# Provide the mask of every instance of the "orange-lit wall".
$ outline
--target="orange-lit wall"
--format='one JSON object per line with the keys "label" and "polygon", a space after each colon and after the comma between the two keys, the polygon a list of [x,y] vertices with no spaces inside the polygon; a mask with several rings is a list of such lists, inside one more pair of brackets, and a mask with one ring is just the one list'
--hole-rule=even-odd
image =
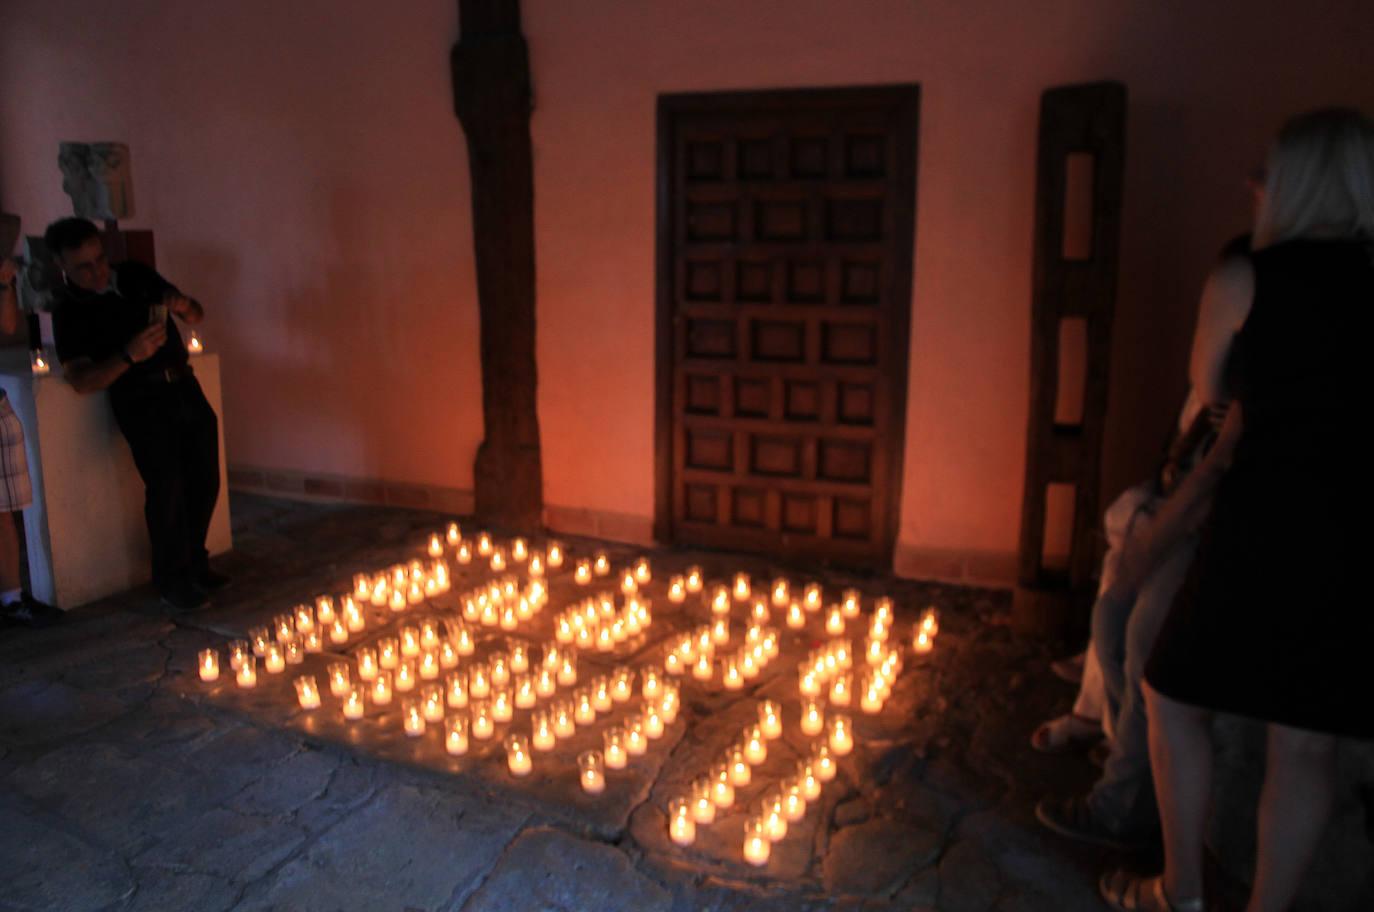
{"label": "orange-lit wall", "polygon": [[131,0],[115,4],[73,0],[6,0],[0,21],[0,200],[38,234],[47,221],[70,212],[55,161],[58,140],[122,140],[131,144],[136,214],[127,225],[155,229],[161,271],[208,306],[204,336],[224,356],[225,434],[229,464],[471,490],[473,457],[482,436],[477,321],[465,142],[452,108],[447,56],[457,30],[456,4],[442,0],[385,4],[358,0],[191,2],[180,0]]}
{"label": "orange-lit wall", "polygon": [[[899,564],[907,572],[1005,577],[1018,534],[1026,412],[1033,173],[1038,97],[1047,86],[1106,78],[1123,79],[1130,91],[1125,223],[1104,485],[1109,495],[1149,470],[1180,396],[1196,293],[1212,253],[1248,219],[1242,178],[1285,113],[1322,103],[1374,104],[1366,62],[1374,31],[1367,1],[1254,2],[842,0],[524,0],[533,71],[540,392],[546,499],[556,520],[607,516],[606,532],[646,535],[653,509],[654,105],[659,93],[917,81],[922,102],[909,402]],[[156,228],[163,269],[211,305],[207,336],[224,355],[226,431],[231,464],[467,489],[481,428],[467,167],[461,128],[452,114],[446,55],[458,32],[455,0],[187,3],[174,0],[127,0],[117,18],[95,0],[7,0],[0,32],[0,200],[34,227],[66,211],[54,159],[58,139],[122,139],[132,144],[138,211],[132,225]]]}

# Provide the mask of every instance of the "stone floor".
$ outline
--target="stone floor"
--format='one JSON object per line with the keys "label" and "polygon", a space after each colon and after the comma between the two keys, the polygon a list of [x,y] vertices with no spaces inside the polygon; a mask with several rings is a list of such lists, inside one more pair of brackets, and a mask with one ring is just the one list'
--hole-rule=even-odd
{"label": "stone floor", "polygon": [[[933,657],[907,667],[879,717],[854,714],[859,746],[762,869],[741,861],[742,812],[719,818],[685,851],[667,841],[664,808],[753,715],[761,696],[782,700],[789,731],[796,726],[796,661],[811,643],[786,631],[784,654],[751,689],[733,693],[683,680],[683,716],[595,800],[577,790],[573,754],[600,734],[536,757],[536,774],[517,781],[506,773],[498,740],[462,758],[448,758],[435,731],[420,740],[402,737],[394,712],[345,725],[331,696],[315,714],[297,710],[289,674],[261,677],[255,691],[202,684],[195,675],[195,650],[224,642],[317,593],[346,590],[352,573],[412,556],[443,517],[401,510],[309,505],[235,496],[235,552],[222,563],[236,583],[213,607],[192,617],[169,619],[140,591],[80,609],[58,629],[0,632],[0,909],[566,910],[937,909],[946,912],[1100,909],[1093,885],[1098,870],[1119,859],[1058,840],[1037,827],[1031,810],[1037,796],[1085,788],[1094,773],[1084,758],[1035,755],[1025,740],[1035,722],[1065,707],[1072,693],[1045,673],[1049,653],[1013,639],[1007,626],[1008,598],[1002,593],[822,572],[828,598],[849,586],[896,599],[900,632],[925,605],[939,606],[942,627]],[[723,554],[653,551],[655,585],[692,562],[713,579],[742,568],[761,580],[783,573],[800,582],[816,571]],[[655,588],[654,625],[611,660],[637,666],[661,654],[662,638],[705,614],[674,611]],[[804,742],[791,733],[773,744],[741,801],[789,770]],[[617,567],[642,552],[606,544]],[[565,579],[553,585],[555,607],[572,587]],[[567,539],[574,556],[601,545]],[[310,656],[308,668],[323,680],[323,656]],[[548,635],[521,631],[536,644]]]}

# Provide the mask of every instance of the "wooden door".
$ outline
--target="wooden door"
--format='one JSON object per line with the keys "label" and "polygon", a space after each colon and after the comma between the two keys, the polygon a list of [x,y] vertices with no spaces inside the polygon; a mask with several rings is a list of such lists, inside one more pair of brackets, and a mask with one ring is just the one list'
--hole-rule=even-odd
{"label": "wooden door", "polygon": [[656,531],[660,540],[890,568],[900,502],[912,279],[918,87],[895,87],[664,96],[659,103]]}

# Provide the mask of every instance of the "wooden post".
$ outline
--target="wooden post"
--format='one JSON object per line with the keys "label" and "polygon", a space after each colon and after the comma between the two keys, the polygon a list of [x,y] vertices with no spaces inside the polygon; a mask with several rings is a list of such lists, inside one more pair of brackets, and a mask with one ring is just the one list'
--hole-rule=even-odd
{"label": "wooden post", "polygon": [[[1101,523],[1099,500],[1101,450],[1107,402],[1111,332],[1115,303],[1124,164],[1126,90],[1122,84],[1112,82],[1052,89],[1042,96],[1037,181],[1032,314],[1031,391],[1018,579],[1012,618],[1022,631],[1061,632],[1076,621],[1092,598]],[[1046,519],[1052,501],[1064,509],[1063,521],[1071,523],[1064,563],[1052,566],[1047,560]],[[1066,383],[1070,377],[1082,378],[1079,384]]]}
{"label": "wooden post", "polygon": [[510,527],[533,528],[542,524],[542,479],[540,443],[536,407],[535,304],[532,151],[529,123],[532,105],[527,46],[521,32],[518,0],[459,0],[461,36],[451,55],[455,110],[466,134],[470,163],[473,226],[480,318],[480,345],[485,434],[474,464],[477,515]]}

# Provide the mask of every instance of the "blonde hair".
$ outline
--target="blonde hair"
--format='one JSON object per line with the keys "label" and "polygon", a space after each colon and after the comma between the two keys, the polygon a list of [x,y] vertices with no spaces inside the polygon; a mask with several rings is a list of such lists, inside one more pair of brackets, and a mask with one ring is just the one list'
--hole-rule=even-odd
{"label": "blonde hair", "polygon": [[1255,249],[1290,239],[1305,236],[1363,237],[1374,240],[1374,121],[1355,110],[1334,108],[1309,112],[1290,119],[1281,129],[1269,153],[1264,197],[1258,214],[1254,238]]}

